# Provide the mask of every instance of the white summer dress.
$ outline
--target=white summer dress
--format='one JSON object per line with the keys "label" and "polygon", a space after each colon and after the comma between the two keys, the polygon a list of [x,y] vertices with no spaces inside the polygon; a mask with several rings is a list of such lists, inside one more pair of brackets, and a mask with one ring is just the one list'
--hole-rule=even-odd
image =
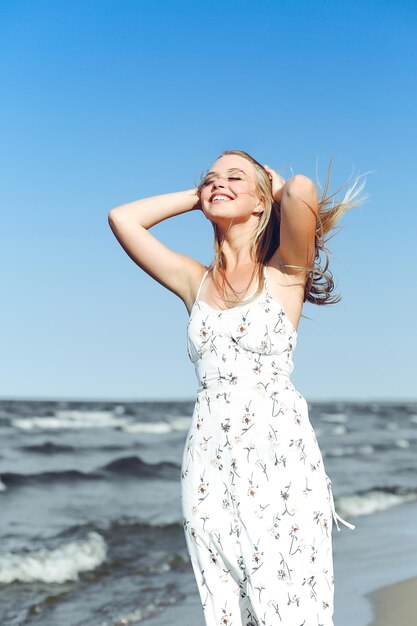
{"label": "white summer dress", "polygon": [[289,380],[293,367],[292,355],[297,341],[297,332],[280,305],[268,292],[266,266],[264,266],[264,290],[255,300],[224,310],[215,309],[198,298],[207,271],[203,276],[188,322],[188,354],[195,366],[199,385],[195,406],[183,453],[181,477],[181,497],[185,536],[203,607],[206,626],[333,626],[333,594],[332,521],[339,520],[351,529],[355,527],[340,518],[335,511],[330,479],[327,475],[314,431],[309,419],[307,402]]}

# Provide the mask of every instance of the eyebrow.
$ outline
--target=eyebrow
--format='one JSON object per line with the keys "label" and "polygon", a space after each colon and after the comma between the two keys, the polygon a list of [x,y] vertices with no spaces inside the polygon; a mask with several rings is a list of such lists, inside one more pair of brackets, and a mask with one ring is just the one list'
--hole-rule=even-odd
{"label": "eyebrow", "polygon": [[[230,168],[226,171],[229,172],[240,172],[244,174],[246,174],[246,172],[240,169],[236,168]],[[206,174],[206,176],[208,176],[213,174],[217,174],[216,173],[215,171],[211,171]]]}

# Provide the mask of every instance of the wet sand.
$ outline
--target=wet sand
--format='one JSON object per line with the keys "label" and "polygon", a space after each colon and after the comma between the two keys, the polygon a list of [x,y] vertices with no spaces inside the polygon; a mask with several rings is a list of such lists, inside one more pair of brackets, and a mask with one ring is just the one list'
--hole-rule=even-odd
{"label": "wet sand", "polygon": [[375,618],[369,626],[414,626],[417,621],[417,576],[379,589],[367,595],[373,606],[375,614]]}

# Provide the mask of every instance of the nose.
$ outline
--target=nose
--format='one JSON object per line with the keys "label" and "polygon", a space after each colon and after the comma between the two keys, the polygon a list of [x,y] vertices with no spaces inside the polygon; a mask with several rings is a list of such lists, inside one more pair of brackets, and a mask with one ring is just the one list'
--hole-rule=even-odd
{"label": "nose", "polygon": [[224,187],[224,184],[220,184],[220,182],[219,182],[221,177],[217,177],[219,178],[213,180],[212,186],[212,190],[213,189],[217,187]]}

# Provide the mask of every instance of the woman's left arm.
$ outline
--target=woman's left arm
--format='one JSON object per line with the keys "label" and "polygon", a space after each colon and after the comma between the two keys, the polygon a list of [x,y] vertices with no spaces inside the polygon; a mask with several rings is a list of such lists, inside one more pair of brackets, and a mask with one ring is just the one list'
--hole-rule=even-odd
{"label": "woman's left arm", "polygon": [[315,254],[315,238],[319,207],[316,187],[312,180],[301,174],[297,174],[280,186],[277,181],[272,180],[273,194],[274,199],[280,206],[280,244],[279,248],[280,256],[285,264],[306,267],[313,265]]}

